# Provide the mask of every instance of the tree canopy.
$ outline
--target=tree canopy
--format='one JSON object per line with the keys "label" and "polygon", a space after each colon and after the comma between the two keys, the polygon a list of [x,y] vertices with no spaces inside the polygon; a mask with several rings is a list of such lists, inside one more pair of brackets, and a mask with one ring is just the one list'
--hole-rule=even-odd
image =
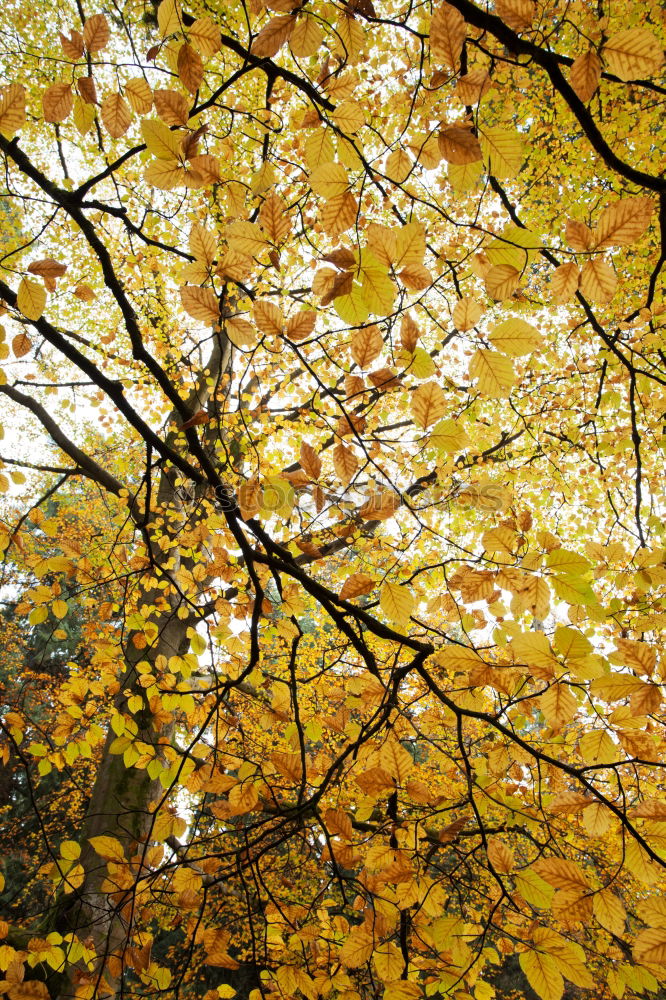
{"label": "tree canopy", "polygon": [[666,180],[664,176],[664,26],[655,0],[265,0],[108,0],[8,0],[0,40],[0,285],[2,568],[0,989],[12,1000],[161,996],[213,1000],[490,1000],[507,996],[633,998],[660,994],[666,960],[666,790],[663,777],[666,584],[664,501]]}

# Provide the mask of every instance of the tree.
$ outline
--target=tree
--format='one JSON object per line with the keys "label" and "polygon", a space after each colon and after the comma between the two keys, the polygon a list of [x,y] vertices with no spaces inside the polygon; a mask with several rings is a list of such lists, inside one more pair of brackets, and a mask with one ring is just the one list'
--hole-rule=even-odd
{"label": "tree", "polygon": [[13,2],[1,43],[0,140],[5,227],[0,292],[7,325],[1,393],[11,424],[2,459],[5,657],[2,732],[12,779],[3,785],[5,882],[0,963],[9,1000],[137,995],[413,1000],[437,995],[484,1000],[501,994],[509,957],[541,1000],[577,995],[632,997],[658,992],[666,957],[663,639],[666,611],[662,427],[666,408],[662,270],[666,256],[666,180],[660,171],[665,58],[657,5],[455,0],[430,4],[327,0],[99,6]]}

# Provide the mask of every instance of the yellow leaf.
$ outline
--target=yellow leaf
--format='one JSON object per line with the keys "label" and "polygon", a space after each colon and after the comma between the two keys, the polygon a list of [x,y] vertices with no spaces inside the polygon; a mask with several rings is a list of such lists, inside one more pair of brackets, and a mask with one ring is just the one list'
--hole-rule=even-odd
{"label": "yellow leaf", "polygon": [[471,442],[466,432],[455,419],[450,418],[441,421],[434,427],[430,435],[429,444],[441,451],[445,451],[451,453],[461,450],[469,446]]}
{"label": "yellow leaf", "polygon": [[307,138],[305,142],[305,160],[309,169],[313,171],[320,166],[334,161],[335,153],[335,149],[329,129],[320,128]]}
{"label": "yellow leaf", "polygon": [[52,605],[52,609],[54,616],[60,620],[66,617],[68,610],[68,606],[66,601],[60,600],[55,600]]}
{"label": "yellow leaf", "polygon": [[267,246],[265,235],[258,225],[245,221],[232,222],[227,228],[225,234],[229,246],[241,253],[254,257],[266,250]]}
{"label": "yellow leaf", "polygon": [[648,197],[633,197],[619,200],[607,208],[601,213],[594,234],[596,249],[602,249],[613,246],[629,246],[636,242],[644,232],[648,225],[655,206],[654,201]]}
{"label": "yellow leaf", "polygon": [[76,842],[71,840],[66,840],[61,842],[60,847],[60,855],[64,860],[75,861],[80,857],[81,851],[80,845]]}
{"label": "yellow leaf", "polygon": [[408,777],[414,765],[414,761],[410,753],[395,739],[388,739],[383,745],[379,754],[379,766],[390,775],[398,784],[403,785],[407,782]]}
{"label": "yellow leaf", "polygon": [[0,87],[0,132],[6,139],[12,139],[17,131],[21,128],[25,121],[26,115],[26,95],[25,88],[19,84],[12,83],[8,85]]}
{"label": "yellow leaf", "polygon": [[212,289],[191,285],[185,285],[180,288],[181,303],[186,312],[194,318],[210,324],[216,322],[219,317],[219,304],[216,296]]}
{"label": "yellow leaf", "polygon": [[660,928],[666,930],[666,896],[662,894],[645,899],[639,900],[636,904],[636,909],[641,920],[647,923],[651,926]]}
{"label": "yellow leaf", "polygon": [[525,975],[530,985],[542,1000],[558,1000],[562,997],[564,985],[563,978],[558,969],[555,961],[551,956],[532,950],[520,954],[519,959],[521,968]]}
{"label": "yellow leaf", "polygon": [[177,5],[175,0],[162,0],[157,9],[157,14],[158,26],[160,33],[163,38],[180,31],[181,27],[181,21]]}
{"label": "yellow leaf", "polygon": [[382,944],[375,949],[372,956],[372,960],[380,979],[386,983],[398,980],[404,968],[404,959],[400,951],[394,943],[389,941]]}
{"label": "yellow leaf", "polygon": [[625,934],[626,910],[620,898],[609,889],[605,889],[593,895],[593,905],[594,915],[599,924],[616,936],[621,937]]}
{"label": "yellow leaf", "polygon": [[341,102],[332,115],[333,119],[336,125],[345,133],[352,134],[358,131],[365,123],[365,116],[362,107],[355,101],[349,100]]}
{"label": "yellow leaf", "polygon": [[433,359],[426,349],[422,348],[417,348],[408,363],[407,371],[417,379],[422,380],[428,379],[437,373],[437,368]]}
{"label": "yellow leaf", "polygon": [[574,718],[578,708],[578,704],[569,686],[565,684],[556,683],[551,685],[539,699],[539,705],[550,726],[556,730],[560,730]]}
{"label": "yellow leaf", "polygon": [[352,928],[350,933],[339,952],[339,960],[346,968],[357,968],[365,964],[371,957],[375,943],[372,935],[362,924]]}
{"label": "yellow leaf", "polygon": [[430,381],[421,385],[412,393],[410,406],[413,422],[424,429],[441,418],[446,411],[446,397],[438,382]]}
{"label": "yellow leaf", "polygon": [[602,55],[608,69],[622,80],[627,81],[647,77],[659,70],[664,61],[663,50],[658,40],[652,32],[641,26],[623,30],[611,36],[603,46]]}
{"label": "yellow leaf", "polygon": [[490,297],[496,300],[503,300],[511,297],[518,286],[521,275],[520,271],[512,265],[508,264],[501,264],[490,267],[484,276],[485,287]]}
{"label": "yellow leaf", "polygon": [[380,595],[380,607],[389,620],[402,627],[407,626],[416,603],[413,595],[409,589],[405,586],[385,581],[381,588]]}
{"label": "yellow leaf", "polygon": [[483,162],[481,160],[470,163],[464,164],[448,163],[447,175],[453,189],[457,192],[464,193],[474,187],[480,179],[483,173]]}
{"label": "yellow leaf", "polygon": [[500,179],[511,179],[517,175],[524,161],[524,155],[523,140],[518,132],[510,132],[502,128],[488,127],[480,131],[481,148],[490,173]]}
{"label": "yellow leaf", "polygon": [[197,19],[188,29],[188,34],[194,45],[203,57],[210,57],[216,54],[221,48],[221,33],[219,28],[209,17],[203,17]]}
{"label": "yellow leaf", "polygon": [[27,318],[34,321],[38,320],[41,316],[44,310],[46,302],[46,291],[43,285],[39,282],[24,277],[19,284],[17,295],[17,308]]}
{"label": "yellow leaf", "polygon": [[349,188],[349,178],[344,167],[341,163],[325,162],[311,170],[309,181],[310,185],[315,194],[328,199],[344,192]]}
{"label": "yellow leaf", "polygon": [[153,102],[153,93],[146,80],[142,77],[136,77],[128,80],[124,85],[125,94],[130,105],[134,112],[141,115],[148,114],[152,108]]}
{"label": "yellow leaf", "polygon": [[641,963],[666,965],[666,929],[658,927],[652,927],[641,931],[637,936],[633,948],[634,959]]}
{"label": "yellow leaf", "polygon": [[515,871],[512,877],[518,891],[529,904],[540,909],[550,909],[554,892],[553,888],[535,872],[530,869]]}
{"label": "yellow leaf", "polygon": [[588,732],[579,740],[579,751],[585,763],[590,765],[611,764],[619,759],[619,751],[605,730],[601,729]]}
{"label": "yellow leaf", "polygon": [[452,318],[455,326],[459,331],[464,332],[476,326],[484,311],[483,307],[478,301],[471,297],[463,297],[457,301],[453,311]]}
{"label": "yellow leaf", "polygon": [[305,14],[298,21],[291,35],[289,42],[292,53],[298,58],[307,58],[317,53],[321,47],[323,37],[321,29],[314,17]]}
{"label": "yellow leaf", "polygon": [[492,398],[507,398],[515,381],[515,375],[512,364],[509,358],[495,351],[483,349],[478,349],[469,363],[469,373],[471,378],[478,380],[477,387],[482,394]]}
{"label": "yellow leaf", "polygon": [[112,861],[121,863],[125,861],[125,852],[122,844],[116,837],[105,835],[90,838],[89,842],[98,855],[108,861]]}
{"label": "yellow leaf", "polygon": [[181,154],[180,140],[175,132],[171,131],[166,124],[160,121],[149,119],[144,119],[141,124],[141,128],[143,139],[149,152],[159,159],[173,161],[179,158]]}
{"label": "yellow leaf", "polygon": [[513,357],[529,354],[538,349],[541,345],[542,338],[537,329],[531,324],[517,317],[512,317],[494,326],[488,338],[493,347],[506,354]]}
{"label": "yellow leaf", "polygon": [[80,135],[86,135],[91,129],[95,120],[96,110],[94,106],[85,102],[81,98],[76,97],[74,103],[74,111],[73,118],[75,126]]}
{"label": "yellow leaf", "polygon": [[395,270],[397,270],[422,264],[426,248],[426,234],[425,227],[417,222],[411,222],[398,229],[395,235],[395,249],[392,262]]}

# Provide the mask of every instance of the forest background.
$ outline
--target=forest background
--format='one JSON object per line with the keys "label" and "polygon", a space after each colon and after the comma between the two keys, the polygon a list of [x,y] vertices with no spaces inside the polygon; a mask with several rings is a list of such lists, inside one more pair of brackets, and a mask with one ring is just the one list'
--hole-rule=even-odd
{"label": "forest background", "polygon": [[137,996],[256,1000],[392,1000],[662,996],[666,949],[663,639],[666,616],[664,501],[666,180],[664,176],[664,26],[659,4],[614,0],[451,0],[269,0],[125,2],[10,0],[0,32],[1,395],[7,433],[2,445],[1,740],[0,989],[12,1000]]}

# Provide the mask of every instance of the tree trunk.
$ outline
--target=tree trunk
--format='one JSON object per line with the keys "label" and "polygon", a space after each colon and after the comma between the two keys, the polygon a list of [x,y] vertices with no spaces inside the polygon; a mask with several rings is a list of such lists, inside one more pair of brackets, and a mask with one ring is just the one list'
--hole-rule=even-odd
{"label": "tree trunk", "polygon": [[[90,798],[81,844],[81,863],[86,874],[83,883],[77,891],[62,897],[57,920],[62,933],[72,932],[88,947],[92,947],[97,957],[93,974],[81,961],[69,967],[57,992],[58,998],[73,998],[81,984],[93,980],[96,999],[119,993],[125,951],[130,943],[136,907],[135,893],[138,871],[136,860],[125,886],[120,869],[117,893],[110,884],[106,860],[90,845],[91,838],[110,837],[121,844],[126,862],[141,858],[150,841],[155,817],[154,809],[165,793],[159,778],[152,779],[144,767],[126,766],[122,752],[111,752],[117,734],[110,726]],[[158,756],[173,737],[174,723],[155,724],[136,665],[147,661],[154,669],[158,657],[170,658],[187,652],[189,645],[188,629],[193,623],[192,614],[183,614],[184,600],[175,586],[166,600],[163,592],[153,587],[138,595],[136,606],[154,609],[147,620],[155,630],[155,641],[137,649],[132,640],[135,633],[129,632],[124,643],[125,668],[113,704],[117,713],[132,720],[138,728],[134,741],[155,747]],[[158,495],[159,509],[183,513],[175,487],[163,472]],[[167,571],[164,564],[174,551],[167,549],[165,554],[155,545],[152,554],[162,577],[172,577],[179,564]],[[143,699],[144,705],[138,712],[128,710],[128,699],[138,695]],[[171,521],[174,536],[182,522],[182,516]]]}

